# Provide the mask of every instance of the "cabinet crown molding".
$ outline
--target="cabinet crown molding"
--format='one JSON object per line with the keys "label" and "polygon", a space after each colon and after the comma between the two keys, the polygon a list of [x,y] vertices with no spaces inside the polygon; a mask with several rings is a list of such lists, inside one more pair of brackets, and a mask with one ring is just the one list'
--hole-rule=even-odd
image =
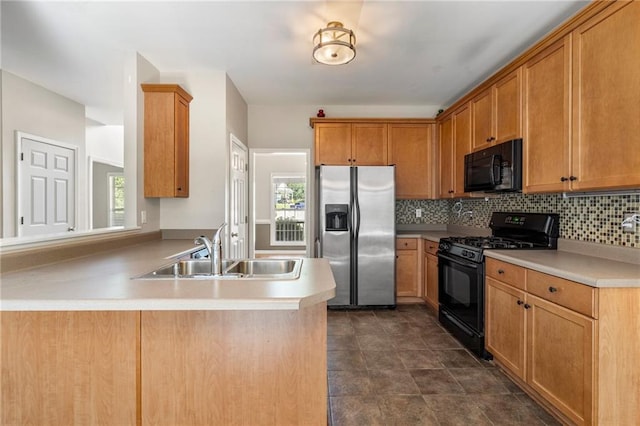
{"label": "cabinet crown molding", "polygon": [[316,123],[378,123],[387,124],[385,123],[394,124],[429,124],[437,122],[432,118],[354,118],[336,117],[328,118],[326,117],[322,118],[310,117],[310,127],[313,129]]}

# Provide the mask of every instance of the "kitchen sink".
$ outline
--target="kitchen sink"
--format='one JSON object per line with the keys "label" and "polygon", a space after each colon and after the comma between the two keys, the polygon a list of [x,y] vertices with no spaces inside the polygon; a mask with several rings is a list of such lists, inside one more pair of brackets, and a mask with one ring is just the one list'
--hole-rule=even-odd
{"label": "kitchen sink", "polygon": [[[220,279],[261,280],[291,280],[299,278],[303,259],[224,259],[222,263],[222,275],[215,277]],[[178,261],[137,277],[134,279],[212,279],[210,261],[206,259],[189,259]]]}

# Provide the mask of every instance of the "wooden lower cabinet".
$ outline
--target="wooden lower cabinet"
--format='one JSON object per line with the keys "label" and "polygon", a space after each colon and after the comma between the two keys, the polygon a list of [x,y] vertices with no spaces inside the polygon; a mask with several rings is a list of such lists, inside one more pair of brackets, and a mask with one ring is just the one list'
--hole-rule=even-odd
{"label": "wooden lower cabinet", "polygon": [[420,297],[421,295],[419,282],[421,284],[421,266],[419,262],[420,258],[418,250],[420,240],[416,238],[396,238],[396,296],[401,297]]}
{"label": "wooden lower cabinet", "polygon": [[141,362],[142,424],[198,424],[295,425],[306,424],[327,425],[326,302],[296,311],[152,311],[142,313]]}
{"label": "wooden lower cabinet", "polygon": [[426,240],[424,242],[423,273],[423,298],[431,307],[437,310],[439,305],[438,304],[438,260],[436,255],[438,247],[438,243]]}
{"label": "wooden lower cabinet", "polygon": [[487,276],[485,280],[486,306],[485,333],[487,350],[509,370],[520,379],[525,380],[525,311],[522,307],[525,297],[524,292]]}
{"label": "wooden lower cabinet", "polygon": [[595,354],[593,343],[595,320],[534,296],[527,295],[525,306],[527,313],[528,376],[527,381],[532,388],[550,402],[576,424],[593,424],[594,405],[593,400],[594,379],[593,368]]}
{"label": "wooden lower cabinet", "polygon": [[509,271],[513,277],[521,276],[524,282],[510,283],[491,276],[486,276],[486,312],[485,325],[487,350],[492,353],[497,364],[532,396],[555,413],[564,423],[582,425],[636,425],[640,419],[640,368],[637,359],[640,349],[640,341],[637,337],[640,329],[640,288],[595,288],[492,259],[487,259],[487,271]]}
{"label": "wooden lower cabinet", "polygon": [[137,378],[139,331],[139,312],[84,311],[76,312],[0,312],[2,348],[1,369],[1,394],[0,425],[87,425],[96,424],[133,425],[137,423]]}
{"label": "wooden lower cabinet", "polygon": [[142,311],[0,312],[2,338],[0,425],[141,425],[222,425],[233,424],[256,425],[327,425],[326,302],[297,310],[285,311]]}

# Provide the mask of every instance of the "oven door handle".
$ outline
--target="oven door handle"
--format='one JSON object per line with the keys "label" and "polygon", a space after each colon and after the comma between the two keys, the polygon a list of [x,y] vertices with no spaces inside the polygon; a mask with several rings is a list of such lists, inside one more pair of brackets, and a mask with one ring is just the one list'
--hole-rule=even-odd
{"label": "oven door handle", "polygon": [[480,265],[481,264],[466,261],[458,258],[451,257],[441,253],[440,254],[439,252],[438,257],[452,262],[458,264],[472,268],[477,269]]}

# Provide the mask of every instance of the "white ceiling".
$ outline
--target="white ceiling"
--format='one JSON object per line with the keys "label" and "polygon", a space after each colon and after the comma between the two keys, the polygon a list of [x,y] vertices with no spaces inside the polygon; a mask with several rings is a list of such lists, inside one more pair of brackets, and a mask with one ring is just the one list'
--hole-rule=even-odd
{"label": "white ceiling", "polygon": [[[432,105],[445,107],[497,70],[587,3],[582,0],[530,1],[269,1],[152,1],[132,2],[110,1],[1,1],[2,68],[87,105],[101,122],[114,121],[120,116],[123,88],[123,59],[128,52],[138,52],[163,72],[213,69],[226,71],[248,104],[373,105]],[[357,56],[352,63],[340,67],[315,64],[311,57],[313,34],[330,20],[339,20],[356,32]]]}

